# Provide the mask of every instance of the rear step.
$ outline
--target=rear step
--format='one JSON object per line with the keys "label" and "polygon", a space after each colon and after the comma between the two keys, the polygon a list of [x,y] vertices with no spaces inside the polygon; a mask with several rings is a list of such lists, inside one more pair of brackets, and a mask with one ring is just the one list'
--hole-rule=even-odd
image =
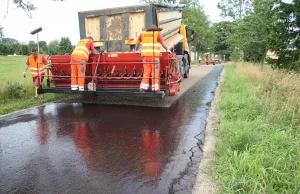
{"label": "rear step", "polygon": [[47,87],[45,88],[38,88],[38,94],[51,93],[73,94],[80,94],[90,96],[117,96],[136,97],[143,97],[158,98],[162,99],[165,97],[166,93],[165,91],[155,92],[149,91],[151,92],[140,92],[139,89],[123,88],[117,89],[113,89],[99,88],[95,91],[91,91],[85,90],[86,91],[71,90],[71,88],[67,87]]}

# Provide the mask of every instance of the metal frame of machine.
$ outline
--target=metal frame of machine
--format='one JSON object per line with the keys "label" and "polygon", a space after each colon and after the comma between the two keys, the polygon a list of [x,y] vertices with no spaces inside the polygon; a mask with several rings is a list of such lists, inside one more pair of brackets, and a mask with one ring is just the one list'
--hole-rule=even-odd
{"label": "metal frame of machine", "polygon": [[47,70],[46,81],[47,79],[47,87],[41,87],[38,89],[38,93],[54,93],[77,94],[96,96],[130,96],[151,97],[162,98],[167,95],[174,96],[179,90],[179,85],[182,77],[178,71],[178,59],[175,53],[170,54],[168,53],[162,53],[160,59],[160,78],[159,76],[161,92],[152,91],[144,92],[139,92],[140,83],[143,77],[143,64],[142,59],[139,54],[133,53],[125,53],[121,52],[119,53],[103,53],[91,55],[87,64],[85,80],[85,91],[75,91],[70,88],[71,81],[70,68],[70,55],[55,55],[49,57],[50,66]]}

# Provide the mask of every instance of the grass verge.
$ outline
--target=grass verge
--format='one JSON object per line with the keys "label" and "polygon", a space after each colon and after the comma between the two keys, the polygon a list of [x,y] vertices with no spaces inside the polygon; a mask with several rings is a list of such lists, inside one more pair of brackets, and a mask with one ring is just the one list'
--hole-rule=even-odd
{"label": "grass verge", "polygon": [[212,169],[215,177],[220,183],[221,187],[219,193],[300,193],[300,131],[300,101],[299,97],[300,91],[300,80],[299,75],[287,73],[259,67],[248,64],[239,64],[237,65],[226,65],[226,72],[224,81],[221,85],[221,99],[217,105],[220,122],[218,133],[218,141],[216,145],[216,158]]}
{"label": "grass verge", "polygon": [[[28,69],[26,78],[23,77],[23,73],[25,64],[28,56],[0,56],[0,72],[2,73],[0,79],[0,115],[6,114],[14,111],[33,106],[37,105],[56,100],[56,99],[64,97],[61,95],[49,94],[45,94],[45,98],[34,101],[32,100],[35,94],[34,87],[29,69]],[[45,84],[45,79],[43,84]]]}

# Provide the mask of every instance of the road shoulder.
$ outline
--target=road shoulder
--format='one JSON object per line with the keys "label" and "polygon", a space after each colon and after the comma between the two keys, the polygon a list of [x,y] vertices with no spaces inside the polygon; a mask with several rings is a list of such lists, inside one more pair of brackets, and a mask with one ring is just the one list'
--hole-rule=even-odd
{"label": "road shoulder", "polygon": [[[209,115],[207,119],[207,123],[205,131],[205,141],[203,149],[203,153],[199,167],[197,176],[195,184],[194,183],[193,193],[198,194],[213,194],[217,193],[219,186],[217,182],[207,173],[210,169],[214,159],[214,155],[216,140],[217,140],[216,135],[216,131],[218,127],[219,123],[216,107],[217,101],[219,100],[220,96],[220,90],[219,86],[216,90],[214,99],[211,105]],[[219,85],[222,83],[225,72],[225,68],[220,75]]]}

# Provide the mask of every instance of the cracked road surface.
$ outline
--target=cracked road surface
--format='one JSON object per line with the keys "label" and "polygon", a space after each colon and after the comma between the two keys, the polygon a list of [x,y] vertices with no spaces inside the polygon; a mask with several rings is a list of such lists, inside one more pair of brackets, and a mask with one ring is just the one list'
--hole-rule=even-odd
{"label": "cracked road surface", "polygon": [[0,193],[98,193],[127,194],[139,193],[144,194],[157,193],[191,193],[201,158],[206,120],[218,79],[223,66],[219,65],[212,68],[210,72],[203,77],[189,89],[169,108],[159,108],[134,106],[72,103],[53,103],[20,111],[0,118]]}

